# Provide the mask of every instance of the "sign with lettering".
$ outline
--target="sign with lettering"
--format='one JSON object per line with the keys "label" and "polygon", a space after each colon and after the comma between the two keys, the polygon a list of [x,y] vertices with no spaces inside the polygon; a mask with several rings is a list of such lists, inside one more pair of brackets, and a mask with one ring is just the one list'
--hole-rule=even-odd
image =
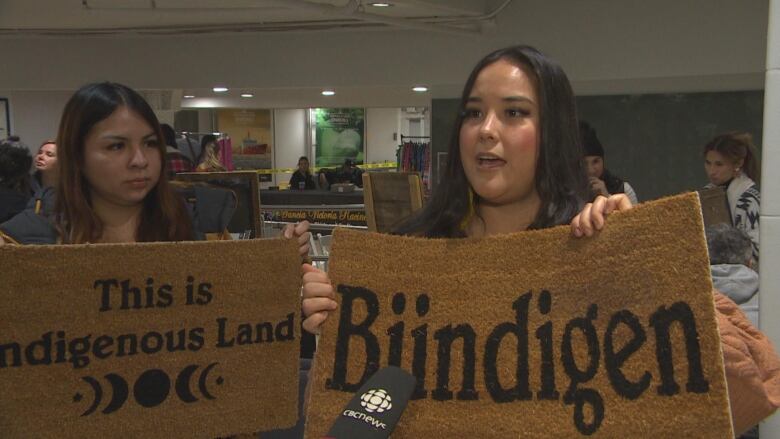
{"label": "sign with lettering", "polygon": [[[436,240],[362,233],[345,230],[335,231],[329,267],[339,306],[325,323],[318,347],[307,414],[307,437],[322,437],[356,391],[376,371],[387,364],[402,367],[417,377],[417,387],[392,436],[403,438],[438,437],[688,437],[733,438],[700,206],[693,193],[641,205],[610,216],[606,228],[593,238],[575,239],[565,227],[478,239]],[[348,414],[356,422],[373,422],[381,429],[381,413]]]}
{"label": "sign with lettering", "polygon": [[235,241],[57,246],[0,247],[0,431],[3,437],[86,437],[209,438],[292,426],[297,422],[300,286],[300,258],[293,240],[272,239]]}
{"label": "sign with lettering", "polygon": [[360,211],[321,208],[323,209],[301,210],[276,210],[272,211],[267,215],[266,220],[288,222],[297,222],[306,220],[312,223],[342,225],[361,226],[365,227],[367,224],[367,218],[364,210],[358,210]]}

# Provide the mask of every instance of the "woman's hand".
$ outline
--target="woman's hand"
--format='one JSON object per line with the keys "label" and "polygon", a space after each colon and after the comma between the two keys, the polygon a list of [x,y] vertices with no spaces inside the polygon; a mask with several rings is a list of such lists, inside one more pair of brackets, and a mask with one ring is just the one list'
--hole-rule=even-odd
{"label": "woman's hand", "polygon": [[296,238],[299,245],[299,254],[304,258],[308,256],[310,248],[310,234],[309,229],[310,223],[305,220],[296,224],[290,224],[286,225],[283,231],[283,236],[288,239]]}
{"label": "woman's hand", "polygon": [[330,312],[336,309],[337,305],[334,289],[327,274],[323,271],[316,268],[309,264],[302,264],[303,275],[302,302],[302,309],[303,313],[306,317],[303,323],[303,328],[310,333],[319,334],[321,326],[328,317]]}
{"label": "woman's hand", "polygon": [[614,211],[623,211],[632,208],[631,200],[624,194],[615,194],[608,197],[609,198],[600,195],[591,203],[587,203],[581,212],[572,220],[571,225],[572,234],[576,237],[591,236],[597,231],[601,230],[604,226],[606,217]]}

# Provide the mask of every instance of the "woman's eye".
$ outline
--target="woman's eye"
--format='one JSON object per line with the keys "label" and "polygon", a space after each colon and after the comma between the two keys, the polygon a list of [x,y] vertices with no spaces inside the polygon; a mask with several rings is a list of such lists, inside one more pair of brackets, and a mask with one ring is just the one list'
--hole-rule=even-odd
{"label": "woman's eye", "polygon": [[158,141],[154,139],[151,139],[146,141],[145,146],[153,148],[157,148],[159,146],[159,142]]}
{"label": "woman's eye", "polygon": [[526,117],[530,114],[527,110],[519,109],[507,109],[506,112],[507,116],[514,118],[515,117]]}
{"label": "woman's eye", "polygon": [[120,142],[109,144],[107,148],[110,150],[118,150],[123,148],[124,147],[124,143]]}
{"label": "woman's eye", "polygon": [[465,109],[464,112],[464,118],[469,119],[477,119],[481,117],[482,115],[482,111],[477,109]]}

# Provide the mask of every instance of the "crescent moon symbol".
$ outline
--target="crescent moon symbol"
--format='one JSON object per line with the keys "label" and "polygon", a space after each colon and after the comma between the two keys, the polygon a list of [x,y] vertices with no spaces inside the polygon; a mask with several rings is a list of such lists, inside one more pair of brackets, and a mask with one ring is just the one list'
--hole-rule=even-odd
{"label": "crescent moon symbol", "polygon": [[206,398],[212,400],[216,398],[209,393],[206,384],[207,379],[209,373],[213,367],[215,367],[218,363],[215,362],[208,365],[204,370],[199,379],[199,389]]}
{"label": "crescent moon symbol", "polygon": [[82,380],[88,383],[92,387],[94,394],[94,399],[92,405],[80,416],[87,416],[93,413],[102,400],[102,389],[100,385],[97,380],[90,376],[82,377]]}
{"label": "crescent moon symbol", "polygon": [[186,403],[190,403],[198,401],[198,398],[194,396],[191,391],[190,384],[191,378],[193,374],[199,366],[195,364],[186,367],[181,371],[176,380],[175,387],[177,394],[182,401]]}
{"label": "crescent moon symbol", "polygon": [[110,414],[122,407],[128,397],[128,385],[125,379],[118,375],[113,373],[105,375],[105,377],[111,385],[113,391],[112,398],[108,405],[102,410],[102,414]]}

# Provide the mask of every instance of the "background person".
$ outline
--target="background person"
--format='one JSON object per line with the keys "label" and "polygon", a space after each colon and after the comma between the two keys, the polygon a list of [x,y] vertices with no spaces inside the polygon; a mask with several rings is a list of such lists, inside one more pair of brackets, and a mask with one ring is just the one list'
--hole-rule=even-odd
{"label": "background person", "polygon": [[584,152],[584,156],[587,176],[589,181],[590,189],[594,197],[597,195],[602,195],[607,197],[612,194],[621,193],[625,193],[633,204],[638,204],[638,198],[632,186],[627,182],[611,173],[605,168],[604,161],[605,154],[602,144],[598,138],[595,130],[586,121],[580,121],[579,126]]}
{"label": "background person", "polygon": [[759,274],[751,268],[755,265],[752,258],[752,244],[748,235],[743,231],[727,224],[719,224],[705,228],[711,267],[713,286],[740,306],[754,326],[758,327],[758,304]]}
{"label": "background person", "polygon": [[20,142],[16,136],[0,141],[0,222],[8,220],[23,210],[27,204],[31,194],[31,179],[29,173],[32,163],[32,157],[27,146]]}
{"label": "background person", "polygon": [[290,181],[290,189],[297,190],[314,190],[317,188],[314,179],[310,170],[310,164],[308,158],[305,156],[301,156],[298,161],[297,170],[293,172]]}
{"label": "background person", "polygon": [[731,132],[716,136],[704,146],[705,169],[709,182],[705,188],[722,187],[726,192],[726,197],[733,226],[745,232],[750,237],[753,248],[753,258],[757,266],[759,258],[759,226],[760,192],[758,186],[755,182],[760,180],[760,165],[751,134],[743,132]]}
{"label": "background person", "polygon": [[219,145],[216,136],[212,135],[204,135],[201,141],[201,153],[196,170],[200,172],[223,172],[228,170],[222,163],[219,158]]}
{"label": "background person", "polygon": [[57,150],[56,142],[53,140],[46,140],[40,146],[34,160],[35,171],[33,175],[32,184],[32,190],[34,194],[39,192],[47,188],[52,188],[56,186],[58,177]]}
{"label": "background person", "polygon": [[161,127],[165,143],[165,148],[166,170],[169,179],[173,179],[177,173],[184,172],[191,172],[193,167],[189,158],[178,149],[175,131],[169,124],[161,124]]}

